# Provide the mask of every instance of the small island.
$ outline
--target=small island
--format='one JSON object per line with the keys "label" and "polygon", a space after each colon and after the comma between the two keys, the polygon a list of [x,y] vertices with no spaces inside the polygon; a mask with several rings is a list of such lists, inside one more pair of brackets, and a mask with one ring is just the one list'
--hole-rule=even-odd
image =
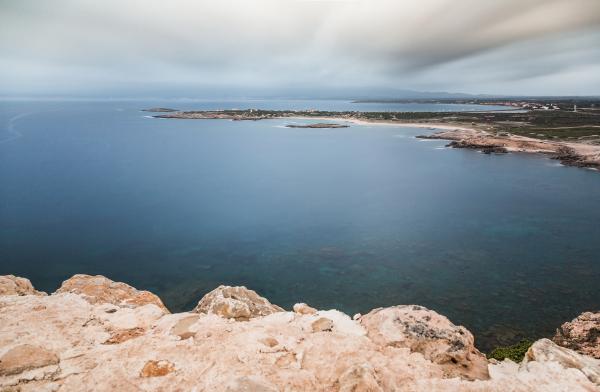
{"label": "small island", "polygon": [[336,128],[347,128],[350,126],[349,125],[333,123],[313,123],[311,124],[287,124],[286,127],[289,128],[315,128],[319,129]]}
{"label": "small island", "polygon": [[171,112],[175,112],[179,111],[177,109],[158,107],[154,107],[156,108],[142,109],[142,111],[147,112],[164,113]]}

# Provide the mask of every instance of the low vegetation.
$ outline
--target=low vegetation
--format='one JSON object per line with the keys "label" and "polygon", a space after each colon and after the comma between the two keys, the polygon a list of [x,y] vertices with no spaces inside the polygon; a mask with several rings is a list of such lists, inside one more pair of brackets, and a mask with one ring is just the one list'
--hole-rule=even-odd
{"label": "low vegetation", "polygon": [[487,359],[495,359],[501,361],[507,358],[517,363],[521,362],[533,342],[527,339],[522,339],[519,343],[509,346],[501,346],[494,349],[487,355]]}
{"label": "low vegetation", "polygon": [[288,110],[262,110],[258,109],[211,111],[194,111],[170,113],[155,116],[170,118],[227,118],[235,120],[255,120],[292,117],[336,118],[377,121],[396,121],[404,123],[439,123],[471,126],[491,132],[502,134],[507,133],[546,140],[578,141],[600,145],[600,99],[556,100],[551,101],[538,100],[534,101],[511,100],[495,101],[466,101],[458,100],[427,102],[431,103],[462,103],[509,106],[511,110],[497,111],[447,112],[395,112],[391,111],[379,112],[303,110],[298,111]]}

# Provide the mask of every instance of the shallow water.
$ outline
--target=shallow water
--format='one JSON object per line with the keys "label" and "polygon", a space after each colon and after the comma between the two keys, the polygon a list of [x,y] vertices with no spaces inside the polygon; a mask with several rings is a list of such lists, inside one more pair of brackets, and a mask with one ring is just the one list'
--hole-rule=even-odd
{"label": "shallow water", "polygon": [[414,303],[430,307],[472,330],[484,351],[495,344],[551,334],[558,325],[585,310],[600,308],[600,174],[588,170],[563,167],[544,157],[525,155],[484,155],[473,151],[443,149],[445,141],[421,141],[413,137],[428,130],[385,126],[353,126],[343,129],[287,129],[283,120],[236,122],[217,120],[163,120],[149,118],[138,109],[153,106],[175,106],[182,109],[251,107],[345,110],[349,103],[333,101],[253,102],[114,102],[110,103],[2,102],[0,106],[0,224],[0,273],[28,276],[39,290],[53,291],[64,279],[76,273],[101,274],[159,294],[172,311],[191,309],[201,296],[219,284],[244,284],[286,308],[301,300],[319,308],[337,308],[351,314],[380,306]]}

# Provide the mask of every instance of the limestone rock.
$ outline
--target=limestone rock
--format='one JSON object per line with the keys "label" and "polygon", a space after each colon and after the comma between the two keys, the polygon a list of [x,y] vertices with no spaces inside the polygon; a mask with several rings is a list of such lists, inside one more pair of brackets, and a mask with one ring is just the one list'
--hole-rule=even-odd
{"label": "limestone rock", "polygon": [[489,377],[487,367],[488,363],[484,355],[475,348],[473,335],[463,327],[454,325],[445,317],[423,307],[415,305],[405,305],[373,310],[360,318],[360,322],[365,328],[370,339],[380,346],[403,347],[422,354],[431,361],[442,366],[446,377],[454,377],[459,376],[469,379],[485,379]]}
{"label": "limestone rock", "polygon": [[331,331],[334,325],[333,321],[331,319],[324,317],[322,317],[312,322],[311,327],[313,332],[318,332]]}
{"label": "limestone rock", "polygon": [[129,329],[119,330],[112,332],[110,338],[106,340],[103,344],[119,344],[129,340],[140,336],[144,334],[145,330],[142,328],[137,327]]}
{"label": "limestone rock", "polygon": [[[318,311],[315,315],[278,311],[249,318],[247,322],[236,322],[213,313],[165,313],[153,304],[135,307],[124,307],[105,302],[90,303],[86,295],[68,292],[47,296],[25,295],[3,295],[0,300],[0,391],[46,391],[77,392],[84,390],[115,391],[293,391],[434,392],[451,391],[472,392],[597,391],[597,360],[541,340],[533,345],[527,359],[520,365],[510,361],[489,364],[489,380],[467,380],[466,376],[449,378],[451,374],[460,375],[456,367],[472,372],[475,367],[473,358],[465,358],[473,337],[468,333],[462,350],[455,354],[452,342],[469,332],[453,325],[444,317],[420,307],[396,307],[376,310],[356,320],[337,310]],[[322,319],[319,323],[334,325],[329,332],[312,333],[312,324]],[[458,362],[443,361],[448,355]]]}
{"label": "limestone rock", "polygon": [[15,275],[4,275],[0,277],[0,295],[46,295],[46,293],[35,290],[29,279],[13,276]]}
{"label": "limestone rock", "polygon": [[234,319],[238,321],[246,321],[254,317],[265,316],[277,312],[285,311],[280,307],[270,303],[266,298],[259,296],[255,291],[250,290],[243,286],[226,286],[222,285],[204,296],[193,311],[199,313],[210,313],[218,315],[225,318]]}
{"label": "limestone rock", "polygon": [[153,377],[161,377],[166,375],[174,371],[175,369],[174,365],[171,362],[164,360],[157,361],[153,360],[149,360],[144,366],[140,372],[140,377],[144,378]]}
{"label": "limestone rock", "polygon": [[170,333],[174,335],[178,336],[183,340],[193,337],[197,333],[189,329],[191,326],[198,321],[199,317],[198,315],[191,315],[180,320],[172,327]]}
{"label": "limestone rock", "polygon": [[92,304],[108,303],[123,307],[133,308],[150,304],[154,304],[166,312],[169,312],[160,299],[155,295],[147,291],[138,290],[133,287],[121,282],[115,282],[103,276],[99,275],[94,276],[78,274],[65,281],[55,293],[72,293],[79,294]]}
{"label": "limestone rock", "polygon": [[559,345],[596,358],[600,360],[600,312],[585,312],[570,322],[565,323],[557,330],[555,335],[552,340]]}
{"label": "limestone rock", "polygon": [[272,337],[268,337],[258,340],[266,346],[270,347],[274,347],[278,345],[279,344],[278,340]]}
{"label": "limestone rock", "polygon": [[316,309],[309,306],[305,303],[298,303],[293,306],[293,310],[295,313],[302,314],[314,314],[318,311]]}
{"label": "limestone rock", "polygon": [[362,364],[351,367],[339,378],[339,392],[383,392],[383,389],[379,385],[373,368],[368,364]]}
{"label": "limestone rock", "polygon": [[258,377],[243,376],[236,379],[229,383],[226,390],[228,392],[278,392],[278,389],[264,380]]}
{"label": "limestone rock", "polygon": [[28,344],[22,344],[10,349],[0,357],[0,376],[6,376],[20,373],[27,370],[58,364],[59,360],[58,356],[54,353],[41,347]]}
{"label": "limestone rock", "polygon": [[572,350],[559,346],[548,339],[540,339],[533,344],[529,349],[524,359],[524,365],[531,361],[544,362],[552,362],[559,363],[564,369],[576,369],[580,371],[593,383],[600,386],[600,360],[588,356],[582,355]]}

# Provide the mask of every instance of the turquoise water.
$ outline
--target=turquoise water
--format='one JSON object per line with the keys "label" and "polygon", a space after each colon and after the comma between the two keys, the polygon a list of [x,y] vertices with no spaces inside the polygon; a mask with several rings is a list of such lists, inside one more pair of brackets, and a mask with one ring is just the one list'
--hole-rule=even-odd
{"label": "turquoise water", "polygon": [[[545,157],[526,155],[484,155],[473,151],[443,149],[445,141],[421,141],[413,137],[428,130],[387,126],[355,126],[343,129],[287,129],[284,120],[237,122],[217,120],[168,120],[148,118],[138,109],[154,106],[174,106],[181,109],[250,107],[345,110],[355,104],[333,101],[273,101],[227,102],[165,102],[2,102],[0,108],[0,272],[29,277],[37,288],[51,292],[73,273],[101,274],[158,293],[172,311],[191,309],[202,295],[220,284],[245,284],[287,309],[301,300],[319,308],[337,308],[351,314],[386,305],[416,303],[432,308],[473,331],[481,348],[514,342],[523,336],[534,337],[549,335],[558,325],[582,312],[600,307],[600,173],[561,166]],[[440,109],[427,104],[419,110]],[[458,106],[446,110],[474,110]]]}

